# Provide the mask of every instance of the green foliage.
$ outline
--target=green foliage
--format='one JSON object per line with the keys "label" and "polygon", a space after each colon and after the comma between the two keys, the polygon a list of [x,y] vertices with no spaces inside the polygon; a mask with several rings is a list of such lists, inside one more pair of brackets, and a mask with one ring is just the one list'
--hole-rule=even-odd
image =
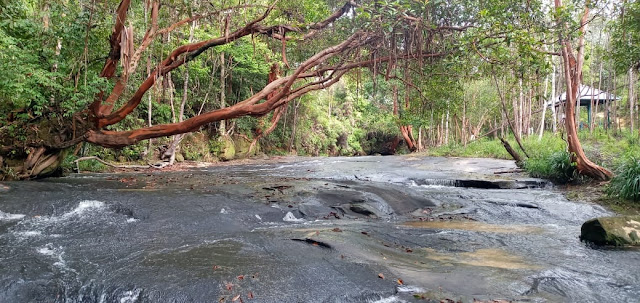
{"label": "green foliage", "polygon": [[[544,178],[549,179],[557,183],[567,183],[577,179],[577,174],[575,164],[571,162],[569,153],[565,151],[567,145],[560,137],[549,134],[545,134],[541,140],[534,136],[526,137],[523,142],[525,149],[529,151],[531,158],[526,160],[524,168],[534,177]],[[482,157],[490,158],[511,159],[511,157],[506,151],[500,141],[496,139],[483,138],[469,143],[466,146],[456,143],[451,144],[429,149],[426,153],[431,156]],[[518,146],[514,138],[508,139],[513,147]]]}
{"label": "green foliage", "polygon": [[108,167],[100,162],[93,160],[80,161],[76,164],[74,161],[80,158],[69,153],[64,159],[61,165],[62,169],[67,172],[75,171],[78,169],[82,172],[101,172],[105,171]]}
{"label": "green foliage", "polygon": [[611,181],[606,191],[609,196],[625,199],[627,200],[640,201],[640,160],[635,155],[630,157],[627,157],[616,171],[616,175]]}
{"label": "green foliage", "polygon": [[431,156],[454,157],[480,157],[504,159],[510,159],[509,155],[504,148],[499,140],[496,140],[487,138],[483,138],[469,143],[465,146],[458,143],[452,143],[448,145],[443,145],[439,147],[430,148],[426,153]]}
{"label": "green foliage", "polygon": [[640,1],[625,1],[622,5],[624,10],[624,18],[620,17],[612,23],[613,33],[611,36],[613,41],[611,49],[615,64],[619,72],[624,72],[633,66],[638,69],[640,62]]}
{"label": "green foliage", "polygon": [[558,151],[553,153],[547,158],[536,157],[528,159],[525,163],[525,169],[534,177],[546,178],[558,183],[563,184],[568,183],[578,178],[575,162],[572,162],[571,158],[571,154],[565,151]]}

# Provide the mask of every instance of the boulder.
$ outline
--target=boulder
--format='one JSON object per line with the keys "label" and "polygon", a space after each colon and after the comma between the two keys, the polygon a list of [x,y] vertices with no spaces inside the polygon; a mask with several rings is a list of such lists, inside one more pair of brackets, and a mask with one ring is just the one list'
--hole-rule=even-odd
{"label": "boulder", "polygon": [[625,217],[604,217],[592,219],[585,222],[582,226],[580,239],[584,241],[593,243],[597,245],[631,246],[640,246],[640,216],[629,216]]}
{"label": "boulder", "polygon": [[222,144],[222,151],[220,155],[218,156],[221,160],[226,161],[233,160],[236,156],[236,150],[234,145],[234,141],[229,137],[228,136],[224,136],[219,138],[219,140]]}
{"label": "boulder", "polygon": [[259,142],[255,145],[253,150],[251,154],[249,154],[249,149],[252,142],[252,141],[242,137],[238,137],[234,138],[234,144],[237,158],[238,157],[246,158],[255,155],[259,152],[260,148],[260,146]]}
{"label": "boulder", "polygon": [[185,158],[182,153],[176,153],[175,156],[175,161],[178,162],[184,162],[185,160]]}

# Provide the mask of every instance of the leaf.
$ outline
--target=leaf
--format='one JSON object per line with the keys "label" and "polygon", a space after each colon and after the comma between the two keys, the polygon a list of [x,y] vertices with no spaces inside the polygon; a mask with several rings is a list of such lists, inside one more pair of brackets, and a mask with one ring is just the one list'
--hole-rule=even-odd
{"label": "leaf", "polygon": [[396,282],[400,285],[404,285],[404,283],[402,279],[397,279],[397,281]]}
{"label": "leaf", "polygon": [[380,279],[385,279],[384,275],[382,274],[384,273],[379,273],[378,276]]}
{"label": "leaf", "polygon": [[232,298],[232,302],[238,301],[240,299],[240,295],[236,295],[236,296]]}
{"label": "leaf", "polygon": [[249,299],[254,299],[254,295],[253,295],[252,291],[249,291],[248,295],[247,295]]}

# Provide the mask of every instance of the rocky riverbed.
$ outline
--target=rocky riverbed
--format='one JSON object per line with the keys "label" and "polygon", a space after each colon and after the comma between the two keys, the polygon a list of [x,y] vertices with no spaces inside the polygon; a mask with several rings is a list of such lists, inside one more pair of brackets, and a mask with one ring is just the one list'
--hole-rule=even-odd
{"label": "rocky riverbed", "polygon": [[579,241],[581,223],[591,218],[612,214],[596,204],[569,201],[551,189],[546,181],[503,172],[516,168],[512,161],[484,159],[455,159],[390,156],[350,158],[284,158],[270,162],[195,168],[183,171],[105,174],[82,174],[34,182],[3,182],[0,186],[0,302],[439,302],[446,299],[465,302],[500,300],[516,302],[636,302],[640,296],[640,252],[635,250],[594,249]]}

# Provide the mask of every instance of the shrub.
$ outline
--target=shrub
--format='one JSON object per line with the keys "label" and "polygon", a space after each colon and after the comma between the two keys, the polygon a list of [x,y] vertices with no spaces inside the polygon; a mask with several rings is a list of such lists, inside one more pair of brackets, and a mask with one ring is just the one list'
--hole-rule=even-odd
{"label": "shrub", "polygon": [[617,174],[612,180],[607,189],[607,194],[610,196],[636,201],[640,201],[640,160],[635,157],[629,157],[617,170]]}
{"label": "shrub", "polygon": [[575,180],[577,177],[576,163],[571,161],[571,153],[564,151],[553,152],[549,157],[544,158],[542,157],[530,158],[525,163],[525,168],[533,177],[546,178],[551,180],[556,183],[564,184]]}

